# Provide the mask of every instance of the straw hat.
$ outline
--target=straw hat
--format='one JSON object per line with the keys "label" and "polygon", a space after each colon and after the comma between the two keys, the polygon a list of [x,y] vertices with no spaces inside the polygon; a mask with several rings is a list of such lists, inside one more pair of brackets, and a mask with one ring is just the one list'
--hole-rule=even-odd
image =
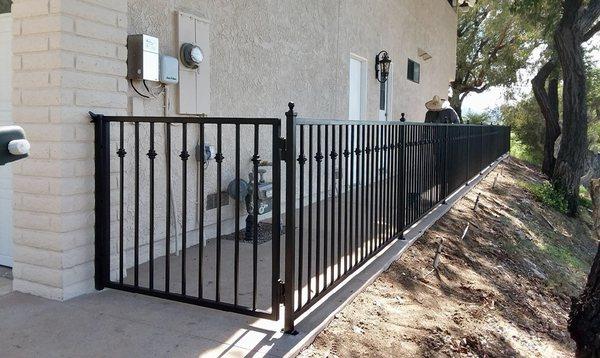
{"label": "straw hat", "polygon": [[433,111],[442,111],[445,100],[441,99],[438,95],[435,95],[431,101],[426,102],[425,106],[428,110]]}

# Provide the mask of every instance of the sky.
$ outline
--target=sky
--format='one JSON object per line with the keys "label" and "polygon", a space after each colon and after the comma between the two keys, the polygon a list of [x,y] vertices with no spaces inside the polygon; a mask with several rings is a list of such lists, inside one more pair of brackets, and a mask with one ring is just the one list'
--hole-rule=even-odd
{"label": "sky", "polygon": [[[485,92],[480,94],[472,93],[467,96],[463,103],[463,112],[481,113],[491,109],[496,108],[508,102],[505,97],[507,90],[500,87],[492,87]],[[511,89],[517,93],[516,99],[522,98],[527,96],[531,91],[531,86],[530,82],[538,68],[518,71],[521,79],[517,85]],[[596,66],[600,66],[600,32],[584,45],[586,52],[589,52]],[[534,63],[540,57],[541,50],[533,52],[530,62]]]}

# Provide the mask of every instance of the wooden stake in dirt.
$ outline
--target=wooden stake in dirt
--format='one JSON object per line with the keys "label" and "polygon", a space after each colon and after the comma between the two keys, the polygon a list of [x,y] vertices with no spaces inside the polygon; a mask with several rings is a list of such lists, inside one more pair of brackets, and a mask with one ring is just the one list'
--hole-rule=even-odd
{"label": "wooden stake in dirt", "polygon": [[499,175],[500,174],[497,174],[494,180],[492,187],[494,189],[498,179]]}
{"label": "wooden stake in dirt", "polygon": [[443,238],[440,238],[439,244],[436,253],[434,260],[433,266],[435,271],[438,271],[439,266],[440,262],[441,255],[443,248]]}
{"label": "wooden stake in dirt", "polygon": [[476,199],[475,204],[473,208],[473,210],[476,210],[479,204],[480,196],[481,196],[481,192],[479,192]]}
{"label": "wooden stake in dirt", "polygon": [[461,238],[461,240],[464,240],[465,239],[469,229],[470,225],[470,223],[468,223],[465,229]]}

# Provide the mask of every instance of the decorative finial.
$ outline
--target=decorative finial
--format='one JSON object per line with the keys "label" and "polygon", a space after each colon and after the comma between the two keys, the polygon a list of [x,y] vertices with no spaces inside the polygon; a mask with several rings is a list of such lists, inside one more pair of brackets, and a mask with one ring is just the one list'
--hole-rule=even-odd
{"label": "decorative finial", "polygon": [[401,113],[401,117],[400,121],[403,122],[407,121],[406,120],[405,117],[405,113]]}
{"label": "decorative finial", "polygon": [[288,106],[291,111],[293,111],[293,110],[295,106],[294,102],[290,102],[289,101]]}

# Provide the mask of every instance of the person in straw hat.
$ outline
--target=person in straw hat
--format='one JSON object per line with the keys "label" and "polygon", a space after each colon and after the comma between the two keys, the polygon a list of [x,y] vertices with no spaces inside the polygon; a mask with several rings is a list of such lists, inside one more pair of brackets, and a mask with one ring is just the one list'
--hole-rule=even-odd
{"label": "person in straw hat", "polygon": [[448,123],[456,124],[460,123],[459,118],[456,112],[449,104],[446,100],[442,99],[436,94],[431,101],[426,102],[425,106],[428,111],[425,118],[425,123],[443,123],[450,124]]}

